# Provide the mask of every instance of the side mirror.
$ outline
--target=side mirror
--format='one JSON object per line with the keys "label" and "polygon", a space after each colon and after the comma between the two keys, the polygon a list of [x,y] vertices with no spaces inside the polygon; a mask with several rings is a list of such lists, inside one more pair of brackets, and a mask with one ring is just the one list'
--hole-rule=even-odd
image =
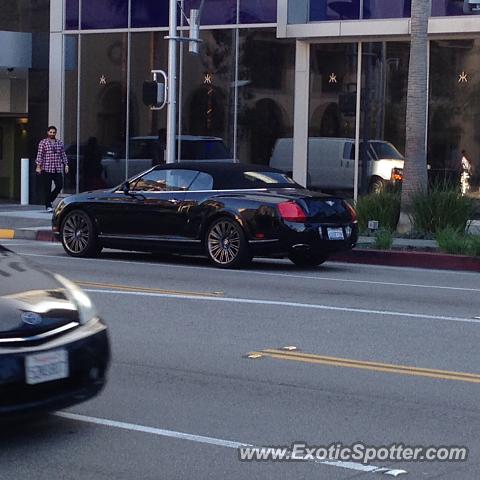
{"label": "side mirror", "polygon": [[122,186],[122,190],[125,195],[128,195],[130,191],[130,185],[129,181],[126,181]]}

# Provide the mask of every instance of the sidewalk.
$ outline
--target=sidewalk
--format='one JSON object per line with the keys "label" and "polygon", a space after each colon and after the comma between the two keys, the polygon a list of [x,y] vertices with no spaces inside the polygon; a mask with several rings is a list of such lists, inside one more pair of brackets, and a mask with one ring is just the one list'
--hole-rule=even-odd
{"label": "sidewalk", "polygon": [[[374,242],[374,237],[359,237],[358,246],[353,251],[334,255],[331,260],[354,263],[446,269],[476,271],[480,272],[480,258],[446,254],[439,252],[437,243],[433,240],[426,240],[398,238],[394,239],[393,247],[397,250],[385,251],[375,250],[370,247]],[[23,239],[49,241],[55,241],[51,229],[51,222],[52,214],[46,212],[44,206],[34,205],[22,206],[10,203],[0,203],[0,239]],[[469,233],[480,235],[480,220],[474,220],[470,227]]]}

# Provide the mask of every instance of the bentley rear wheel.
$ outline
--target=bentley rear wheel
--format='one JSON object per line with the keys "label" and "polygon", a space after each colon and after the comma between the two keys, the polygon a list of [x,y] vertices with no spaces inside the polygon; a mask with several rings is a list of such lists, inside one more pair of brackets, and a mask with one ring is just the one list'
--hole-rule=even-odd
{"label": "bentley rear wheel", "polygon": [[222,268],[235,268],[243,266],[250,262],[252,257],[250,253],[248,244],[241,226],[233,220],[228,218],[220,218],[212,223],[208,229],[206,235],[205,242],[207,254],[211,262],[215,265]]}

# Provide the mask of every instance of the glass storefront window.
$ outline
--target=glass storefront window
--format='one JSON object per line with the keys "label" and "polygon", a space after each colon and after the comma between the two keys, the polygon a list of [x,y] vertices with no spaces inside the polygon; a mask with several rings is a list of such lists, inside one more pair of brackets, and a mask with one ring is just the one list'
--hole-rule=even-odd
{"label": "glass storefront window", "polygon": [[169,5],[168,1],[148,0],[131,0],[131,24],[133,28],[158,27],[164,27],[168,26],[169,18]]}
{"label": "glass storefront window", "polygon": [[75,30],[79,29],[79,0],[65,0],[65,29],[70,30]]}
{"label": "glass storefront window", "polygon": [[125,28],[128,26],[128,0],[82,0],[81,6],[82,8],[81,17],[82,29],[102,29]]}
{"label": "glass storefront window", "polygon": [[321,0],[310,3],[310,21],[341,20],[369,19],[396,18],[409,17],[411,10],[411,0],[363,0],[363,3],[358,0]]}
{"label": "glass storefront window", "polygon": [[277,18],[277,9],[276,0],[240,0],[240,23],[261,23],[276,22]]}
{"label": "glass storefront window", "polygon": [[[80,180],[80,191],[119,184],[126,178],[125,160],[122,167],[118,168],[117,161],[125,150],[127,61],[127,34],[93,34],[82,36],[80,112]],[[113,162],[116,168],[109,168]]]}
{"label": "glass storefront window", "polygon": [[475,13],[475,9],[479,6],[474,1],[464,0],[432,0],[432,16],[455,16]]}
{"label": "glass storefront window", "polygon": [[[333,191],[348,197],[353,197],[355,160],[354,147],[356,112],[357,44],[325,44],[311,46],[310,75],[309,134],[308,147],[308,157],[307,186],[313,189],[325,191]],[[286,145],[285,150],[293,151],[293,145]]]}
{"label": "glass storefront window", "polygon": [[330,0],[321,0],[310,3],[310,21],[341,20],[345,20],[360,19],[360,0],[350,0],[346,1]]}
{"label": "glass storefront window", "polygon": [[[204,25],[224,25],[237,23],[237,0],[209,0],[204,3],[201,22]],[[191,8],[198,8],[201,0],[184,0],[184,8],[186,12],[189,12]]]}
{"label": "glass storefront window", "polygon": [[[234,119],[235,55],[235,35],[234,30],[202,30],[200,36],[203,41],[201,45],[199,55],[192,55],[184,48],[183,63],[183,74],[179,83],[182,99],[179,104],[181,123],[179,130],[182,136],[190,135],[192,142],[200,136],[210,136],[217,137],[222,140],[228,152],[229,159],[233,156]],[[180,145],[179,158],[187,159]]]}
{"label": "glass storefront window", "polygon": [[478,190],[480,183],[480,137],[478,126],[480,119],[480,76],[479,72],[480,58],[480,41],[476,39],[467,40],[440,40],[431,42],[430,63],[429,131],[428,138],[428,163],[431,168],[429,172],[431,180],[449,181],[459,187],[462,171],[461,160],[464,150],[472,168],[468,184],[470,191]]}
{"label": "glass storefront window", "polygon": [[286,137],[291,138],[293,134],[293,126],[295,59],[295,45],[293,40],[277,40],[274,29],[248,29],[240,31],[239,56],[238,97],[238,115],[237,156],[241,162],[269,165],[277,140]]}
{"label": "glass storefront window", "polygon": [[411,0],[364,0],[363,11],[363,19],[381,19],[396,18],[411,17]]}
{"label": "glass storefront window", "polygon": [[143,104],[142,95],[143,82],[152,78],[151,70],[168,70],[168,41],[163,38],[166,34],[158,32],[132,33],[131,40],[131,63],[129,141],[128,170],[128,177],[132,176],[156,164],[165,162],[164,154],[166,146],[166,107],[162,110],[152,110]]}
{"label": "glass storefront window", "polygon": [[409,47],[408,42],[379,42],[363,44],[362,71],[362,89],[359,160],[359,194],[365,194],[371,192],[377,192],[398,187],[395,173],[400,174],[403,167],[403,154],[405,150],[405,128],[407,88],[408,83]]}

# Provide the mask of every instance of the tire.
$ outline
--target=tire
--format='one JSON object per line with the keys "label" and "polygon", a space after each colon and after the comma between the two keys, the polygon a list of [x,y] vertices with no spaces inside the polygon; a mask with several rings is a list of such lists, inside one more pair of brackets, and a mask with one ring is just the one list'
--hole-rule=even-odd
{"label": "tire", "polygon": [[383,179],[378,177],[376,177],[371,180],[369,187],[369,193],[373,194],[377,194],[382,193],[385,189],[385,183]]}
{"label": "tire", "polygon": [[88,214],[81,210],[73,210],[67,214],[61,225],[61,239],[63,247],[67,254],[73,257],[92,257],[96,256],[101,252],[102,248],[98,241],[94,226]]}
{"label": "tire", "polygon": [[308,252],[307,250],[303,252],[293,252],[289,254],[289,258],[296,266],[304,268],[312,268],[324,263],[328,259],[328,255],[324,254]]}
{"label": "tire", "polygon": [[205,237],[205,246],[207,255],[210,261],[216,266],[222,268],[236,268],[244,266],[250,262],[252,258],[246,238],[242,228],[237,222],[229,218],[223,217],[214,221],[208,228]]}

